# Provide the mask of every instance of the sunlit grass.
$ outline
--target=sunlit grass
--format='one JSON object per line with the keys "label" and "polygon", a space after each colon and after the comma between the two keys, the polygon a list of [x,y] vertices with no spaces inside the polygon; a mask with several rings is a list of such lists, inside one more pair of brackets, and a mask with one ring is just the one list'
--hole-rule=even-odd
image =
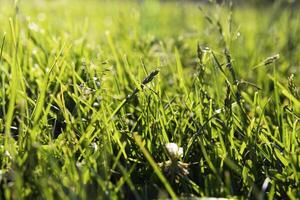
{"label": "sunlit grass", "polygon": [[[266,8],[244,7],[232,7],[228,4],[221,5],[174,2],[140,1],[42,1],[25,0],[20,2],[0,1],[0,133],[0,199],[139,199],[197,197],[258,198],[297,199],[300,195],[299,135],[300,131],[299,69],[300,16],[295,10],[275,4]],[[178,156],[170,156],[169,143],[182,147]]]}

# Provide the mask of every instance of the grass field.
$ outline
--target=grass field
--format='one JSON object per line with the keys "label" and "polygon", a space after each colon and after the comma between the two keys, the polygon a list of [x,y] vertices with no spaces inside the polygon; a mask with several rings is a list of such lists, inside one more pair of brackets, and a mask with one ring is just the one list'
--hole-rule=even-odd
{"label": "grass field", "polygon": [[0,183],[0,199],[137,199],[217,197],[252,199],[300,199],[300,95],[298,89],[300,82],[300,10],[291,4],[283,7],[279,2],[265,7],[207,4],[175,2],[161,3],[154,1],[135,1],[57,0],[50,1],[26,0],[16,1],[0,0]]}

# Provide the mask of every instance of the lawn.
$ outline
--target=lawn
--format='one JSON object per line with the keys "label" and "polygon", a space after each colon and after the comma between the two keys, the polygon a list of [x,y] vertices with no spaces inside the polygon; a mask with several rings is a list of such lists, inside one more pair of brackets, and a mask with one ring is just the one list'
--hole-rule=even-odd
{"label": "lawn", "polygon": [[141,1],[69,0],[0,0],[0,199],[149,199],[215,197],[251,199],[300,199],[300,95],[298,87],[300,83],[300,14],[297,5],[280,1],[266,5],[237,5],[228,1],[222,4],[184,1],[161,2],[154,0]]}

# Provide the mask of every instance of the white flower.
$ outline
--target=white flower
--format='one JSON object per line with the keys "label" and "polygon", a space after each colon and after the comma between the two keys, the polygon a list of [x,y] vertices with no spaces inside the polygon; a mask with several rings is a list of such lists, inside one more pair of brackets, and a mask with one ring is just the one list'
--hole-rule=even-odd
{"label": "white flower", "polygon": [[166,148],[168,152],[172,159],[178,159],[182,157],[183,155],[183,148],[181,147],[177,147],[179,146],[175,143],[167,143],[166,146]]}
{"label": "white flower", "polygon": [[36,23],[32,22],[30,24],[29,22],[28,28],[33,31],[38,32],[40,31],[40,28]]}

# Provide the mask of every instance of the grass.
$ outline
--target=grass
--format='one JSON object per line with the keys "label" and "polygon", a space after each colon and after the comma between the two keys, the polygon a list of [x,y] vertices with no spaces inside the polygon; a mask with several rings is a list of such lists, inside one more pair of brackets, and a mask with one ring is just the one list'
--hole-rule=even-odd
{"label": "grass", "polygon": [[[221,5],[211,4],[199,5],[195,3],[160,3],[156,1],[135,2],[131,1],[41,1],[27,0],[14,2],[2,0],[0,10],[0,68],[1,72],[0,107],[0,199],[133,199],[215,197],[269,199],[296,199],[300,197],[300,159],[299,142],[300,130],[299,67],[300,16],[292,4],[283,7],[279,1],[265,8],[249,6],[231,7],[229,3]],[[175,157],[165,145],[172,142],[183,148],[183,155]]]}

